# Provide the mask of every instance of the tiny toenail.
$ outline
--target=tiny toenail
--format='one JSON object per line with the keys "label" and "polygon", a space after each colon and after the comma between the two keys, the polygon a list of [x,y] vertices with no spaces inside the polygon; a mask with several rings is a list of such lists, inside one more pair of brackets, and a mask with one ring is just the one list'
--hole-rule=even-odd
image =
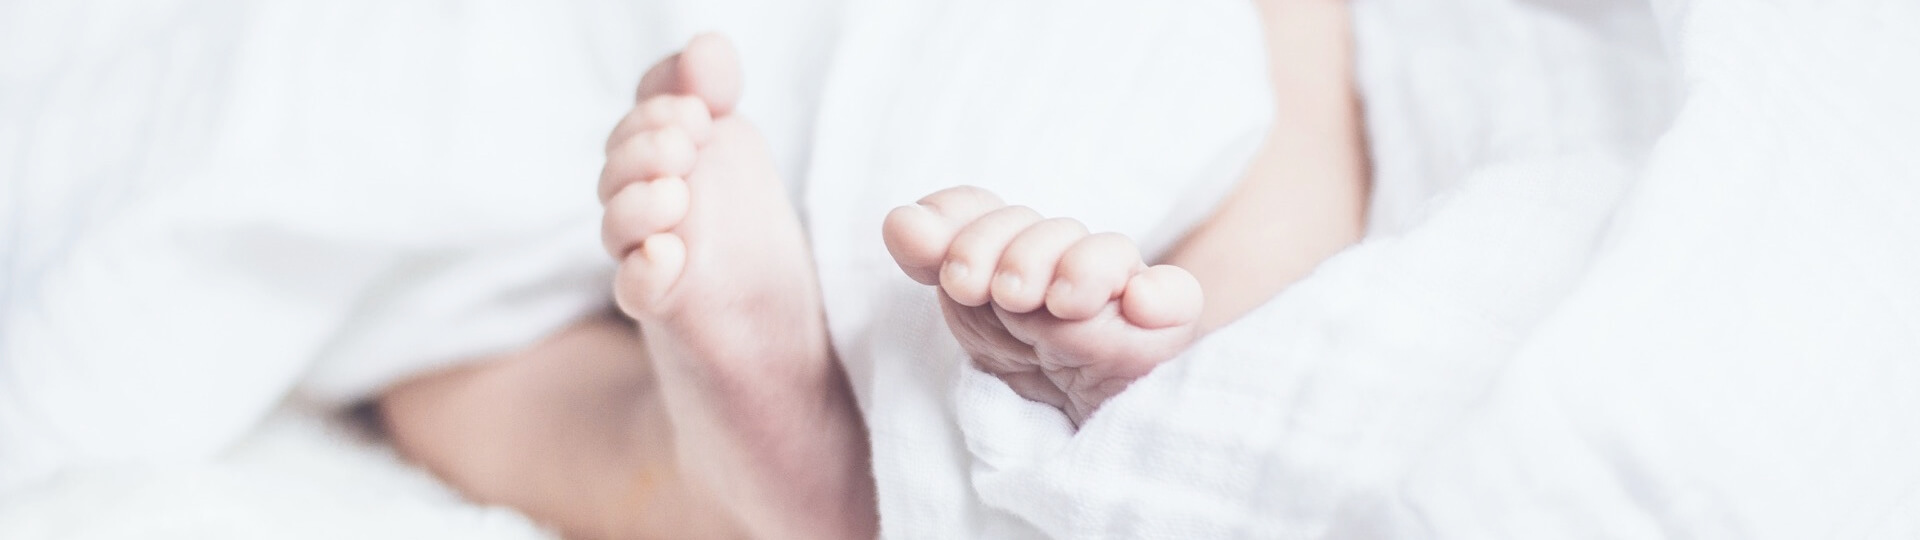
{"label": "tiny toenail", "polygon": [[944,272],[950,277],[957,280],[963,279],[968,275],[969,271],[968,267],[964,263],[956,261],[949,261],[945,266]]}
{"label": "tiny toenail", "polygon": [[1065,297],[1071,293],[1073,288],[1070,282],[1063,280],[1058,280],[1050,287],[1049,296]]}
{"label": "tiny toenail", "polygon": [[924,203],[916,203],[910,206],[942,223],[946,223],[946,219],[936,206]]}
{"label": "tiny toenail", "polygon": [[995,279],[1002,283],[1006,288],[1017,291],[1021,289],[1023,285],[1023,281],[1022,277],[1014,273],[1000,273]]}

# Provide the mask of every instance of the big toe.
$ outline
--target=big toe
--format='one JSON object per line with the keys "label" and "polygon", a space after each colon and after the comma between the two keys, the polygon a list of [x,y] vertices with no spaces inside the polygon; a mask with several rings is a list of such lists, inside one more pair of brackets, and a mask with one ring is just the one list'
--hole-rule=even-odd
{"label": "big toe", "polygon": [[1203,292],[1196,278],[1184,269],[1169,265],[1157,265],[1144,270],[1129,279],[1121,299],[1122,314],[1131,324],[1149,329],[1168,328],[1196,323],[1203,309]]}
{"label": "big toe", "polygon": [[737,104],[742,91],[743,77],[738,52],[730,40],[717,33],[707,33],[694,37],[681,54],[681,72],[686,93],[705,100],[716,117],[730,113]]}
{"label": "big toe", "polygon": [[887,215],[883,224],[883,240],[891,255],[903,271],[912,279],[926,285],[938,284],[938,271],[945,253],[945,248],[954,232],[954,227],[926,207],[916,204],[896,208]]}
{"label": "big toe", "polygon": [[939,285],[939,273],[953,239],[962,227],[995,209],[1005,206],[1004,202],[991,192],[972,186],[960,186],[935,192],[914,204],[896,208],[886,216],[882,229],[883,241],[896,262],[909,277],[925,285]]}
{"label": "big toe", "polygon": [[693,96],[706,102],[712,116],[717,117],[731,113],[737,104],[742,90],[742,73],[738,53],[729,39],[717,33],[706,33],[695,37],[679,52],[662,60],[649,69],[642,78],[638,88],[638,99],[643,102],[657,96],[672,94]]}

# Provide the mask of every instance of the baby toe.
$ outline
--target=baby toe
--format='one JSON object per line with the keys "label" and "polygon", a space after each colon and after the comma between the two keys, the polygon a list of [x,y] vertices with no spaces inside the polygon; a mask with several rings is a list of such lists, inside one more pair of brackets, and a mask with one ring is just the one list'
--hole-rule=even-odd
{"label": "baby toe", "polygon": [[1137,249],[1129,239],[1116,233],[1100,233],[1081,238],[1060,257],[1053,282],[1047,292],[1046,304],[1050,313],[1062,319],[1079,320],[1094,316],[1109,302],[1118,297],[1131,276],[1141,270],[1143,265]]}
{"label": "baby toe", "polygon": [[641,244],[644,239],[677,226],[685,217],[690,205],[690,196],[686,182],[677,176],[637,182],[626,185],[607,202],[602,222],[603,243],[609,254],[618,259],[624,259],[626,255]]}
{"label": "baby toe", "polygon": [[717,33],[707,33],[693,37],[679,55],[679,82],[685,93],[701,98],[709,107],[714,116],[724,116],[732,112],[740,97],[743,84],[743,74],[738,52],[729,39]]}
{"label": "baby toe", "polygon": [[883,224],[883,241],[896,262],[912,279],[927,285],[938,285],[940,269],[955,235],[964,226],[993,210],[1006,206],[997,196],[977,187],[961,186],[940,191],[923,198],[915,204],[897,208],[890,212]]}
{"label": "baby toe", "polygon": [[939,281],[939,269],[956,228],[946,220],[925,207],[917,204],[897,207],[887,215],[883,224],[883,240],[890,254],[903,271],[914,280],[925,285],[937,285]]}
{"label": "baby toe", "polygon": [[991,287],[992,300],[998,306],[1012,312],[1023,313],[1035,310],[1044,305],[1047,291],[1053,280],[1057,264],[1064,253],[1075,243],[1088,235],[1087,229],[1079,221],[1065,218],[1054,218],[1041,221],[1023,231],[1010,242],[1001,256]]}
{"label": "baby toe", "polygon": [[990,212],[969,224],[957,233],[948,249],[946,260],[940,272],[941,288],[956,302],[971,307],[981,306],[990,301],[990,288],[993,275],[1002,254],[1008,244],[1016,235],[1041,219],[1038,213],[1024,206],[1009,206]]}
{"label": "baby toe", "polygon": [[917,204],[926,208],[946,220],[956,228],[970,223],[990,212],[1008,206],[998,196],[982,188],[971,186],[957,186],[938,191],[919,200]]}
{"label": "baby toe", "polygon": [[707,33],[695,37],[680,51],[656,63],[643,75],[637,89],[637,98],[643,101],[657,96],[673,94],[687,95],[699,98],[715,117],[730,114],[738,101],[742,86],[742,74],[737,51],[728,39],[716,33]]}
{"label": "baby toe", "polygon": [[1132,324],[1147,329],[1167,328],[1192,324],[1198,320],[1203,306],[1203,293],[1197,279],[1184,269],[1169,265],[1158,265],[1147,269],[1134,276],[1128,281],[1121,300],[1122,315]]}
{"label": "baby toe", "polygon": [[679,95],[663,95],[642,102],[628,118],[622,120],[622,126],[616,128],[616,133],[630,121],[632,131],[658,130],[671,126],[683,130],[695,143],[703,144],[712,136],[713,118],[706,104],[698,97]]}
{"label": "baby toe", "polygon": [[662,233],[647,237],[638,248],[627,254],[617,272],[614,290],[616,302],[620,309],[629,316],[638,319],[650,318],[678,280],[684,268],[686,259],[686,245],[679,236],[669,233]]}
{"label": "baby toe", "polygon": [[685,177],[691,173],[697,158],[696,145],[685,131],[672,126],[661,129],[641,132],[619,144],[609,153],[601,175],[599,186],[600,199],[604,202],[631,183],[665,177]]}

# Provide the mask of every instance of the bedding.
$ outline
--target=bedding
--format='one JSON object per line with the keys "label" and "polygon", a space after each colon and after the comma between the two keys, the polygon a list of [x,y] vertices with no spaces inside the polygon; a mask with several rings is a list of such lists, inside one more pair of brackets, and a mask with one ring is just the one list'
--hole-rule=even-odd
{"label": "bedding", "polygon": [[0,538],[268,536],[542,537],[511,510],[476,508],[323,416],[412,373],[524,343],[604,303],[607,277],[590,189],[604,132],[627,106],[640,69],[699,29],[720,28],[740,40],[749,72],[744,110],[766,129],[808,219],[835,341],[870,426],[886,537],[1911,537],[1920,533],[1920,404],[1909,390],[1920,383],[1920,222],[1914,67],[1916,8],[1895,2],[1805,4],[1731,1],[1353,0],[1375,180],[1369,237],[1284,294],[1131,387],[1080,430],[972,368],[943,328],[931,291],[902,277],[877,239],[884,211],[938,188],[969,183],[1165,250],[1223,194],[1269,122],[1257,26],[1245,2],[975,2],[419,3],[182,0],[178,2],[0,3],[0,264]]}
{"label": "bedding", "polygon": [[323,540],[345,538],[388,539],[451,538],[497,540],[530,540],[559,538],[511,509],[480,506],[467,501],[422,470],[403,462],[391,449],[311,402],[283,404],[215,460],[88,468],[63,475],[59,481],[0,504],[0,538],[28,540],[58,539],[241,540],[268,538]]}
{"label": "bedding", "polygon": [[940,340],[932,305],[907,291],[854,310],[890,315],[869,332],[836,334],[838,345],[919,383],[912,397],[872,405],[876,459],[887,536],[1153,538],[1911,538],[1920,530],[1920,283],[1920,166],[1917,94],[1915,6],[1899,2],[1780,3],[1713,0],[1591,3],[1536,0],[1455,2],[1355,1],[1363,87],[1379,192],[1370,236],[1277,298],[1129,387],[1075,433],[1058,412],[1020,398]]}
{"label": "bedding", "polygon": [[[944,48],[938,37],[987,24],[928,5],[896,5],[846,33],[846,47],[899,40],[905,34],[937,36],[891,56],[843,54],[826,98],[815,148],[814,187],[840,198],[808,201],[857,209],[818,214],[812,223],[836,345],[861,391],[872,436],[884,535],[892,538],[967,537],[1310,537],[1339,497],[1310,495],[1382,466],[1355,454],[1351,468],[1335,463],[1345,436],[1418,439],[1476,394],[1449,371],[1492,371],[1575,282],[1613,207],[1670,111],[1665,67],[1649,14],[1629,2],[1580,15],[1505,0],[1431,4],[1379,1],[1356,4],[1362,77],[1376,176],[1368,244],[1340,256],[1285,296],[1135,384],[1076,435],[1065,418],[1049,407],[1021,399],[999,381],[974,369],[945,329],[931,290],[905,279],[871,236],[885,210],[949,183],[977,183],[1017,203],[1144,239],[1148,252],[1163,248],[1197,216],[1183,205],[1209,206],[1264,130],[1263,94],[1224,93],[1226,87],[1258,88],[1264,65],[1251,5],[1233,2],[1143,8],[1083,5],[1071,30],[1029,20],[992,45]],[[1014,122],[938,83],[952,78],[1033,81],[993,71],[1091,73],[1042,67],[1067,33],[1079,45],[1144,32],[1126,26],[1130,15],[1153,19],[1153,63],[1080,87],[1076,78],[1018,89],[1059,104],[1119,91],[1144,101],[1072,117],[1095,104]],[[1151,151],[1024,153],[1002,148],[1059,138],[1050,148],[1109,139],[1115,131],[1139,137]],[[1138,131],[1138,125],[1168,126],[1127,111],[1156,111],[1154,99],[1184,104],[1185,126]],[[979,118],[968,132],[921,141],[910,135],[951,118]],[[968,11],[1031,12],[1032,6],[973,3]],[[1024,59],[999,47],[1044,51]],[[1290,459],[1328,466],[1286,469]],[[919,71],[919,65],[986,67]]]}
{"label": "bedding", "polygon": [[[598,244],[599,208],[592,195],[607,131],[630,106],[640,72],[697,32],[718,29],[737,36],[756,89],[743,100],[785,163],[803,163],[811,97],[837,13],[832,2],[711,1],[690,3],[584,0],[564,3],[184,0],[177,2],[0,2],[0,258],[0,507],[46,510],[62,517],[51,527],[31,526],[38,511],[9,512],[6,519],[28,520],[28,538],[89,534],[80,517],[110,521],[139,505],[85,506],[118,497],[123,487],[151,492],[201,485],[208,515],[244,515],[220,501],[269,487],[250,475],[312,462],[251,454],[295,451],[297,443],[332,440],[322,432],[284,439],[267,419],[289,399],[314,405],[289,414],[330,414],[412,374],[525,344],[606,304],[612,267]],[[313,486],[314,516],[337,515],[325,502],[339,493]],[[376,478],[400,468],[381,465],[350,478]],[[182,531],[219,530],[220,519],[205,519]],[[144,481],[147,468],[187,471]],[[308,486],[288,481],[270,487],[298,494]],[[224,480],[197,484],[198,474]]]}

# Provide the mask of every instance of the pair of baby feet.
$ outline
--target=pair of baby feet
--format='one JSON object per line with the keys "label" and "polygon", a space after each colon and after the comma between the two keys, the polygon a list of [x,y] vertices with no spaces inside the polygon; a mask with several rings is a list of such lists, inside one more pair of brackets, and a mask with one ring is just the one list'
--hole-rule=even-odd
{"label": "pair of baby feet", "polygon": [[[600,186],[605,249],[619,264],[614,292],[620,309],[639,324],[675,434],[673,442],[682,475],[740,515],[741,525],[752,536],[872,537],[877,522],[865,431],[850,388],[830,349],[817,279],[803,229],[763,139],[750,123],[734,112],[742,86],[737,54],[724,38],[706,34],[649,70],[640,85],[638,103],[610,135]],[[1091,234],[1073,219],[1046,219],[976,187],[943,190],[887,215],[882,236],[900,267],[915,280],[936,287],[952,330],[979,367],[1000,377],[1024,397],[1060,408],[1077,425],[1128,384],[1186,347],[1194,337],[1202,296],[1195,278],[1174,266],[1147,267],[1130,241],[1116,234]]]}
{"label": "pair of baby feet", "polygon": [[[765,142],[751,124],[733,112],[742,88],[738,57],[726,39],[706,34],[651,69],[641,82],[637,105],[613,130],[599,187],[605,248],[619,263],[614,295],[621,310],[638,322],[676,432],[674,443],[683,474],[740,512],[749,534],[783,536],[814,530],[822,536],[872,536],[872,492],[864,430],[845,378],[831,352],[814,267],[800,221],[782,185]],[[1003,378],[1019,395],[1060,408],[1078,425],[1126,385],[1185,347],[1194,337],[1202,297],[1196,280],[1178,267],[1144,265],[1137,249],[1121,235],[1091,233],[1072,219],[1044,219],[1029,208],[1007,205],[981,188],[961,187],[939,192],[888,215],[882,236],[898,263],[915,280],[936,287],[955,336],[981,368]]]}
{"label": "pair of baby feet", "polygon": [[[732,112],[741,90],[738,59],[726,39],[707,34],[653,69],[642,81],[639,104],[614,129],[599,190],[606,208],[602,234],[610,254],[620,262],[615,295],[622,310],[639,321],[661,371],[690,373],[696,382],[737,387],[765,407],[746,411],[734,396],[686,396],[713,408],[686,412],[727,431],[743,427],[733,413],[779,419],[779,406],[819,389],[790,384],[794,373],[817,378],[833,369],[813,266],[802,229],[763,140],[749,122]],[[1197,280],[1176,266],[1146,266],[1137,248],[1121,234],[1092,234],[1076,220],[1046,219],[1027,207],[1008,205],[982,188],[959,187],[941,191],[887,215],[882,238],[900,267],[917,282],[936,286],[951,330],[978,367],[1005,380],[1020,396],[1060,408],[1077,425],[1130,383],[1185,348],[1195,338],[1202,298]],[[778,440],[772,426],[748,426]]]}

